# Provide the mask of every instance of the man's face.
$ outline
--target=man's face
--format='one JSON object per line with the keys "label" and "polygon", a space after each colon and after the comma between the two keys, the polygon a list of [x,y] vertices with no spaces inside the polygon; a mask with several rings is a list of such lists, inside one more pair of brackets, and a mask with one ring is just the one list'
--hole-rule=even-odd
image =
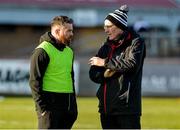
{"label": "man's face", "polygon": [[111,40],[116,40],[120,34],[121,35],[123,32],[123,30],[122,30],[116,26],[110,21],[106,19],[104,22],[104,29],[106,34],[108,35],[110,41]]}
{"label": "man's face", "polygon": [[73,25],[68,23],[65,23],[63,27],[62,25],[59,30],[58,36],[58,40],[62,42],[64,44],[68,45],[72,42],[73,36]]}

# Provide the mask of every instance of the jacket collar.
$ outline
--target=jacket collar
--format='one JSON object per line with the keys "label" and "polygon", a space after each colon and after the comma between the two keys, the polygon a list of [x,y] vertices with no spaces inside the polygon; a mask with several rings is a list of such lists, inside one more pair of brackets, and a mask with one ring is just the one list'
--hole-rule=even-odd
{"label": "jacket collar", "polygon": [[127,46],[124,44],[128,44],[131,39],[131,33],[127,31],[125,32],[121,35],[119,36],[118,40],[109,40],[109,38],[107,38],[106,44],[107,44],[116,48],[122,46]]}
{"label": "jacket collar", "polygon": [[66,46],[65,44],[61,43],[61,42],[56,40],[53,35],[49,32],[48,33],[48,34],[51,40],[51,44],[57,48],[58,50],[63,51]]}

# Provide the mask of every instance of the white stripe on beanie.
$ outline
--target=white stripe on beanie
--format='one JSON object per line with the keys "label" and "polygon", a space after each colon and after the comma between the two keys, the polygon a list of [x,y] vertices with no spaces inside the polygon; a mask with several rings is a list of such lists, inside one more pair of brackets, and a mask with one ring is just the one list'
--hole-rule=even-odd
{"label": "white stripe on beanie", "polygon": [[123,16],[126,20],[128,18],[127,14],[117,9],[117,10],[114,11],[114,13],[118,13],[116,14]]}
{"label": "white stripe on beanie", "polygon": [[112,13],[108,14],[111,15],[113,17],[125,26],[127,27],[127,21],[126,21],[122,18],[120,18],[122,17],[117,15],[117,14]]}
{"label": "white stripe on beanie", "polygon": [[117,9],[113,12],[108,14],[105,19],[108,19],[109,20],[114,24],[121,29],[125,30],[126,29],[127,29],[128,24],[127,20],[128,18],[128,14],[127,14],[129,10],[128,6],[127,5],[123,5],[118,9]]}

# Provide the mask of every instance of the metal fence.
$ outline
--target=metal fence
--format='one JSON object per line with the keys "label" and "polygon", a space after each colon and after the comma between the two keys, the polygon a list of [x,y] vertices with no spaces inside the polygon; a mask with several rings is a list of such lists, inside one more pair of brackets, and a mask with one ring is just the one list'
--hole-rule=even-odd
{"label": "metal fence", "polygon": [[147,57],[180,57],[180,34],[176,33],[177,34],[163,33],[153,32],[151,33],[140,33],[140,34],[145,40],[147,52]]}

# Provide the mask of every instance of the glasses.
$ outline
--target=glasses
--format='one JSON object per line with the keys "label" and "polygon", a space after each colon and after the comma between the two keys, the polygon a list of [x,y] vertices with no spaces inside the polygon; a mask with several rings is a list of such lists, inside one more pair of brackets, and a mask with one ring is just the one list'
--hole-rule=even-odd
{"label": "glasses", "polygon": [[114,26],[115,25],[104,25],[104,29],[108,29]]}

